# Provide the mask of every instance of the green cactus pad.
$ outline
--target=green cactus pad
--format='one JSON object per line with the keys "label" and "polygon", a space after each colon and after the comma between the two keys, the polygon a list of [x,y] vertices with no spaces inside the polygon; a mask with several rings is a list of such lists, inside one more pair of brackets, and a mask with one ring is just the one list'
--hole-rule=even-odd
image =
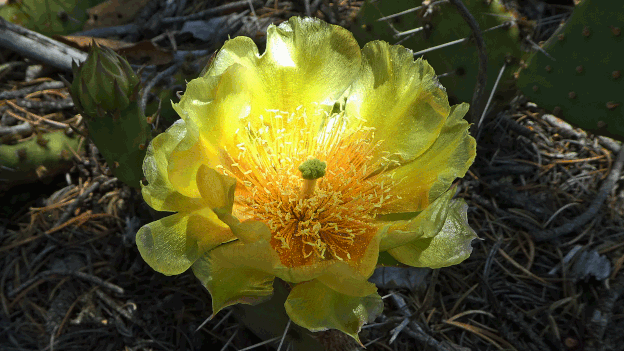
{"label": "green cactus pad", "polygon": [[569,122],[594,133],[608,136],[620,140],[624,140],[624,65],[624,36],[621,32],[624,26],[624,2],[609,0],[586,0],[577,7],[568,21],[544,44],[543,48],[554,60],[539,52],[534,53],[528,60],[528,67],[522,70],[517,83],[522,92],[540,107],[547,109]]}
{"label": "green cactus pad", "polygon": [[[472,33],[469,27],[454,6],[448,3],[435,5],[428,14],[423,10],[412,12],[384,21],[377,21],[382,17],[398,13],[420,5],[422,1],[418,0],[410,1],[380,0],[376,1],[367,0],[351,29],[361,45],[371,40],[382,40],[394,44],[407,37],[400,44],[416,52],[459,39],[469,37]],[[463,42],[423,54],[438,75],[450,72],[456,73],[440,78],[440,83],[446,88],[452,103],[472,101],[478,70],[477,48],[473,41]],[[488,80],[485,92],[491,92],[499,72],[506,60],[510,62],[507,66],[497,91],[504,92],[514,85],[513,73],[517,70],[519,60],[523,54],[519,29],[516,25],[485,32],[483,34],[488,54]],[[506,9],[499,0],[488,1],[478,0],[462,0],[479,24],[481,31],[501,25],[513,18],[514,14]],[[411,36],[396,36],[389,23],[398,31],[403,32],[425,26],[425,29]],[[512,97],[499,93],[495,100],[507,101]]]}
{"label": "green cactus pad", "polygon": [[68,170],[73,164],[71,158],[74,152],[78,154],[82,153],[80,140],[82,139],[77,136],[67,136],[65,132],[61,130],[44,134],[39,137],[33,137],[25,141],[12,145],[4,144],[0,145],[0,188],[5,189],[14,185],[26,183],[35,182],[43,178],[55,175],[60,172]]}
{"label": "green cactus pad", "polygon": [[29,29],[48,35],[66,35],[81,30],[88,17],[86,10],[101,3],[104,0],[22,0],[8,3],[0,7],[0,16],[10,22],[21,25]]}

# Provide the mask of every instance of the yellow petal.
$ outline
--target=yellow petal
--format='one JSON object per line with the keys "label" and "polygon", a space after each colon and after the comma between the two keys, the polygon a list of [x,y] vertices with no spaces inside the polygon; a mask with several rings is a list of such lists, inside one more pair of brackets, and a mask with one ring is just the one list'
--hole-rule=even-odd
{"label": "yellow petal", "polygon": [[329,112],[335,101],[349,86],[359,71],[361,56],[359,46],[349,31],[343,28],[312,18],[293,17],[278,26],[270,25],[267,31],[266,52],[260,56],[257,48],[251,39],[246,37],[238,37],[226,42],[215,58],[211,68],[205,73],[209,76],[218,76],[235,63],[249,68],[246,78],[247,86],[252,88],[253,98],[252,115],[264,114],[266,109],[275,109],[283,111],[292,112],[300,106],[314,110],[315,105],[324,105]]}
{"label": "yellow petal", "polygon": [[186,131],[180,141],[171,152],[168,158],[168,178],[176,191],[186,196],[194,198],[200,198],[200,193],[196,181],[197,172],[202,163],[207,161],[209,157],[205,151],[207,150],[202,141],[193,120],[189,120],[184,124],[186,127]]}
{"label": "yellow petal", "polygon": [[466,102],[452,107],[446,123],[432,145],[421,155],[412,161],[390,172],[385,176],[396,182],[391,194],[400,196],[384,203],[379,213],[388,213],[421,211],[448,189],[454,180],[459,177],[463,177],[473,162],[476,154],[476,141],[468,134],[469,124],[463,118],[469,107]]}
{"label": "yellow petal", "polygon": [[[330,267],[341,261],[330,260],[293,268],[284,266],[281,262],[278,254],[272,247],[269,242],[271,233],[263,222],[247,221],[231,227],[235,237],[242,239],[222,245],[211,251],[211,256],[221,260],[228,260],[232,262],[236,262],[239,266],[251,268],[270,274],[290,283],[298,283],[314,279],[326,273]],[[370,262],[367,262],[367,269]]]}
{"label": "yellow petal", "polygon": [[257,304],[267,300],[273,295],[273,285],[274,276],[252,268],[241,266],[237,263],[226,259],[220,255],[215,256],[209,252],[196,261],[192,266],[193,272],[211,294],[213,311],[212,316],[216,315],[220,310],[228,306],[239,303],[250,304]]}
{"label": "yellow petal", "polygon": [[438,233],[432,236],[431,233],[426,233],[420,238],[401,246],[396,247],[388,251],[393,257],[402,263],[416,267],[424,267],[437,268],[444,267],[460,263],[468,257],[472,251],[471,242],[478,237],[468,224],[467,219],[467,205],[463,199],[456,199],[451,201],[446,218],[442,227]]}
{"label": "yellow petal", "polygon": [[252,268],[272,275],[274,266],[279,263],[279,258],[270,246],[267,240],[260,240],[250,243],[245,243],[241,240],[237,240],[217,247],[211,251],[211,257],[216,260],[233,262],[242,267]]}
{"label": "yellow petal", "polygon": [[216,214],[207,207],[187,214],[178,213],[148,224],[144,226],[137,232],[136,239],[139,251],[144,260],[155,270],[166,275],[172,275],[179,274],[185,271],[202,255],[207,251],[223,243],[233,240],[234,236],[227,225],[219,220]]}
{"label": "yellow petal", "polygon": [[383,310],[383,302],[377,293],[362,297],[349,296],[335,291],[323,284],[317,280],[313,280],[296,285],[289,294],[285,304],[286,311],[293,322],[313,332],[322,331],[329,329],[337,329],[353,337],[356,341],[360,342],[357,334],[365,323],[373,321]]}
{"label": "yellow petal", "polygon": [[377,150],[377,158],[382,156],[399,161],[409,161],[421,154],[434,143],[443,126],[450,109],[445,89],[438,83],[433,68],[425,61],[421,59],[414,61],[412,51],[399,45],[393,46],[381,41],[375,41],[366,44],[362,50],[363,58],[362,70],[349,91],[345,108],[347,116],[351,117],[355,125],[362,125],[375,128],[374,132],[375,140],[383,142]]}
{"label": "yellow petal", "polygon": [[187,196],[179,192],[170,181],[168,173],[169,161],[170,155],[186,134],[186,125],[183,120],[179,120],[166,130],[167,131],[156,136],[149,144],[143,164],[143,171],[149,185],[142,186],[142,194],[144,199],[149,206],[158,211],[165,211],[176,212],[180,211],[187,212],[193,211],[202,206],[201,200]]}
{"label": "yellow petal", "polygon": [[452,187],[424,210],[415,217],[408,220],[400,220],[384,222],[379,223],[380,227],[383,226],[378,235],[382,239],[378,251],[385,251],[408,243],[420,238],[430,238],[438,234],[444,225],[447,217],[451,209],[450,205],[457,188]]}
{"label": "yellow petal", "polygon": [[327,271],[316,279],[328,287],[344,295],[362,297],[370,295],[377,291],[376,285],[367,281],[368,277],[362,276],[355,269],[344,262],[336,262],[333,266],[328,267]]}
{"label": "yellow petal", "polygon": [[198,170],[196,177],[199,192],[203,201],[213,210],[218,209],[226,213],[231,213],[234,200],[234,196],[236,181],[232,178],[224,175],[205,165],[201,165]]}
{"label": "yellow petal", "polygon": [[234,134],[243,126],[241,121],[249,115],[251,103],[251,97],[250,93],[253,88],[246,85],[247,69],[241,65],[235,64],[217,77],[206,76],[191,80],[187,85],[187,89],[178,104],[173,104],[173,107],[182,119],[193,124],[201,137],[204,155],[204,163],[212,167],[216,166],[224,162],[221,149],[235,150],[236,146],[231,141]]}

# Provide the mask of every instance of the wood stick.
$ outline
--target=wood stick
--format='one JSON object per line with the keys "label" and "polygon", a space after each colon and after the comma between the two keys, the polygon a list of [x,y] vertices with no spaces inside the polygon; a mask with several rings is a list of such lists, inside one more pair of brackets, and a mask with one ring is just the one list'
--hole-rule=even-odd
{"label": "wood stick", "polygon": [[0,18],[0,47],[11,50],[31,59],[42,62],[46,64],[62,70],[71,72],[73,60],[80,63],[86,60],[87,54],[77,49],[49,38],[43,35],[14,24]]}

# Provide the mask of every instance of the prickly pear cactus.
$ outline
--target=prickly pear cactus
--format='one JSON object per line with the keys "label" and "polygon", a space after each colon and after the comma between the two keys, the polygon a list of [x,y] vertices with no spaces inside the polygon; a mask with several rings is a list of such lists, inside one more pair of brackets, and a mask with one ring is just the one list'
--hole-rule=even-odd
{"label": "prickly pear cactus", "polygon": [[73,164],[71,158],[74,152],[80,154],[80,137],[74,134],[69,137],[64,130],[60,130],[37,136],[15,144],[0,144],[0,189],[5,189],[11,186],[23,183],[33,182],[69,169]]}
{"label": "prickly pear cactus", "polygon": [[136,188],[140,188],[140,182],[143,177],[142,164],[145,154],[145,148],[151,136],[151,127],[139,105],[140,80],[134,72],[126,60],[108,48],[93,45],[85,63],[79,66],[74,64],[74,79],[70,87],[70,91],[76,107],[85,117],[90,137],[106,160],[116,177],[127,184]]}
{"label": "prickly pear cactus", "polygon": [[622,32],[624,25],[624,2],[609,0],[586,0],[575,9],[567,22],[544,44],[543,48],[554,60],[539,52],[534,53],[528,60],[528,66],[519,73],[518,86],[525,95],[539,106],[550,110],[567,121],[595,133],[609,136],[624,141],[624,66],[624,36]]}
{"label": "prickly pear cactus", "polygon": [[88,17],[86,10],[100,3],[103,0],[21,0],[19,1],[10,1],[5,5],[0,7],[0,16],[13,23],[21,25],[29,29],[48,35],[56,34],[60,35],[64,35],[81,30]]}
{"label": "prickly pear cactus", "polygon": [[[416,52],[470,36],[472,32],[454,6],[446,2],[430,0],[426,1],[366,0],[351,29],[361,45],[371,40],[384,40],[393,44],[398,43]],[[504,92],[514,85],[513,73],[517,70],[519,60],[523,54],[519,29],[516,25],[502,26],[505,22],[515,18],[516,14],[507,9],[499,0],[463,0],[464,4],[477,21],[483,33],[488,53],[488,83],[485,91],[491,91],[499,72],[506,61],[508,62],[497,91]],[[440,77],[440,83],[446,88],[453,103],[461,101],[471,102],[478,72],[478,59],[476,46],[472,40],[425,53],[424,57],[433,67],[438,75],[451,72],[448,76]],[[418,11],[409,12],[390,19],[378,21],[382,18],[408,10],[422,5]],[[505,100],[511,97],[505,97],[499,93],[498,99]],[[498,26],[502,27],[485,32],[486,30]],[[418,31],[410,34],[414,29],[423,27]],[[433,6],[422,6],[424,2]]]}

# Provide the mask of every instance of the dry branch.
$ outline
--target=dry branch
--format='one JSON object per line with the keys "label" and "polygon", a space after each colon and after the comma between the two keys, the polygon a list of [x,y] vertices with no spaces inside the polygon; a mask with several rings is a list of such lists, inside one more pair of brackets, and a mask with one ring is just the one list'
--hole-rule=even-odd
{"label": "dry branch", "polygon": [[43,35],[14,24],[0,18],[0,46],[18,53],[31,59],[36,60],[65,71],[71,71],[72,63],[73,60],[80,62],[86,60],[87,54],[72,47],[49,38]]}

